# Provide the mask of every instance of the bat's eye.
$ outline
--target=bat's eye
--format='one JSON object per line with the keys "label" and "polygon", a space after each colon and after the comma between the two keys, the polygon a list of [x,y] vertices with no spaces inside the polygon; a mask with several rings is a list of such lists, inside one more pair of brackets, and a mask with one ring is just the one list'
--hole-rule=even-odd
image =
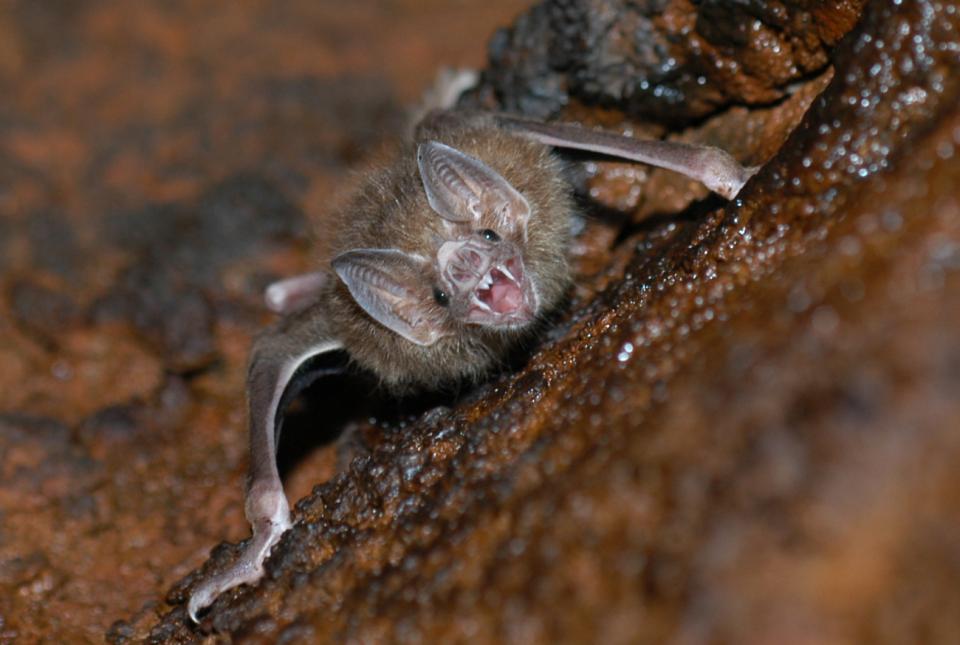
{"label": "bat's eye", "polygon": [[482,229],[479,233],[484,239],[490,242],[497,242],[501,239],[499,235],[494,231],[490,229]]}
{"label": "bat's eye", "polygon": [[434,287],[433,296],[438,305],[445,307],[449,305],[449,297],[443,290],[438,287]]}

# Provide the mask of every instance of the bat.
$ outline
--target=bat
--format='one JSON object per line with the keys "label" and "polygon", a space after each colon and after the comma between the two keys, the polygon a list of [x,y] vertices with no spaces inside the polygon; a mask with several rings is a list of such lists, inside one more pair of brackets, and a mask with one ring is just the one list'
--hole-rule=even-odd
{"label": "bat", "polygon": [[370,172],[345,212],[327,232],[331,254],[319,271],[272,283],[265,292],[266,305],[283,317],[253,342],[247,381],[251,465],[244,509],[253,535],[232,567],[198,584],[187,602],[191,619],[226,589],[261,578],[265,557],[293,522],[276,465],[276,448],[284,403],[307,381],[311,359],[329,352],[345,349],[354,363],[378,376],[386,386],[399,390],[415,386],[433,387],[483,375],[558,306],[570,283],[567,254],[573,209],[572,190],[562,175],[562,164],[552,148],[583,150],[663,167],[694,178],[724,197],[733,198],[753,173],[720,149],[674,142],[641,140],[568,124],[546,123],[495,113],[433,111],[424,118],[391,164]]}

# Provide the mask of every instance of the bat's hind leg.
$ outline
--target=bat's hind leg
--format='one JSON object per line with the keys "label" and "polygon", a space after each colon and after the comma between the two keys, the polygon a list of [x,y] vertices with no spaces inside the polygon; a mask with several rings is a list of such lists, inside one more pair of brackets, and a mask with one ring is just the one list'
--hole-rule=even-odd
{"label": "bat's hind leg", "polygon": [[432,112],[444,112],[455,107],[463,93],[477,85],[480,77],[476,70],[465,68],[458,69],[448,68],[442,68],[438,73],[433,85],[424,92],[421,100],[410,112],[406,130],[407,138],[417,140],[417,133],[422,123]]}
{"label": "bat's hind leg", "polygon": [[328,279],[328,275],[322,271],[299,275],[272,283],[266,290],[264,294],[265,303],[270,310],[279,314],[288,315],[304,309],[318,301],[322,290]]}

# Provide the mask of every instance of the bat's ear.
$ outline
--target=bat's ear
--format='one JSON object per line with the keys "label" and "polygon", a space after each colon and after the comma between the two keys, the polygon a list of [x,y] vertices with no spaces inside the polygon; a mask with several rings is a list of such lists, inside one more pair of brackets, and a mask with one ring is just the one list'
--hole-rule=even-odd
{"label": "bat's ear", "polygon": [[521,230],[525,233],[530,213],[529,203],[508,181],[482,161],[434,140],[419,144],[417,152],[417,161],[423,185],[431,208],[449,222],[479,224],[481,215],[487,214],[496,217],[498,232],[505,233]]}
{"label": "bat's ear", "polygon": [[332,262],[332,266],[355,300],[369,315],[380,323],[413,343],[424,346],[431,345],[444,335],[443,322],[434,303],[431,285],[424,278],[425,267],[424,262],[409,254],[395,249],[355,249],[338,255]]}

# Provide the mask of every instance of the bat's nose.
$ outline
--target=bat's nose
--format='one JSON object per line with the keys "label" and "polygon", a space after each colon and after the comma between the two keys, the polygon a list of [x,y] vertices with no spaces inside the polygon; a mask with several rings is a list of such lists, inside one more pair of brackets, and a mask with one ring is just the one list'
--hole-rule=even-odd
{"label": "bat's nose", "polygon": [[477,251],[469,248],[464,248],[460,256],[462,263],[474,271],[474,273],[481,273],[486,267],[489,262]]}

